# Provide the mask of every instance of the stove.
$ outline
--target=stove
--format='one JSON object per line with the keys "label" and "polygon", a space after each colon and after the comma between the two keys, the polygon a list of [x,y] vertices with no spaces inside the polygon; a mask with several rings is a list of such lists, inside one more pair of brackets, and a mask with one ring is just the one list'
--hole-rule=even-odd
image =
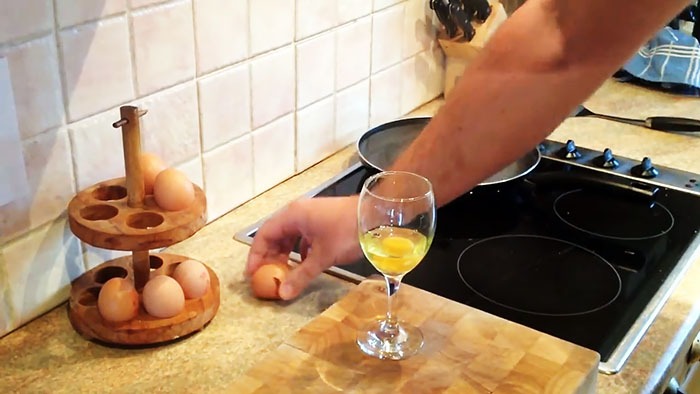
{"label": "stove", "polygon": [[[498,185],[480,186],[438,210],[436,235],[426,258],[404,278],[404,282],[439,295],[597,351],[601,356],[600,372],[612,374],[619,372],[691,262],[693,253],[700,247],[700,176],[668,168],[657,167],[647,158],[641,162],[615,156],[608,150],[601,152],[576,147],[573,141],[563,144],[546,140],[539,147],[543,157],[536,169],[522,179]],[[358,163],[311,192],[308,196],[340,196],[358,193],[365,179],[375,172]],[[353,264],[330,268],[329,273],[357,282],[377,271],[363,258]],[[236,239],[250,243],[260,223],[238,233]],[[299,261],[299,255],[293,252],[292,259]]]}

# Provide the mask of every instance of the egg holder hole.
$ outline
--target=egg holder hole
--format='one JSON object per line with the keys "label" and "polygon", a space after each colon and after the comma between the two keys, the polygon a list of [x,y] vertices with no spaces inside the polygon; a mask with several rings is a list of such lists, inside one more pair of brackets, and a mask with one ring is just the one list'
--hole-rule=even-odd
{"label": "egg holder hole", "polygon": [[128,226],[133,228],[140,229],[149,229],[156,228],[164,222],[164,218],[161,214],[153,212],[141,212],[130,215],[126,222]]}
{"label": "egg holder hole", "polygon": [[104,201],[108,201],[121,200],[127,196],[127,190],[125,187],[118,185],[110,185],[108,186],[103,186],[99,187],[92,192],[92,197],[97,200]]}
{"label": "egg holder hole", "polygon": [[100,291],[102,287],[94,286],[96,287],[91,287],[82,292],[80,296],[78,301],[80,305],[87,307],[96,306]]}
{"label": "egg holder hole", "polygon": [[109,280],[116,277],[121,278],[126,278],[128,274],[127,270],[125,268],[118,266],[108,266],[98,270],[95,274],[94,281],[99,284],[104,284]]}
{"label": "egg holder hole", "polygon": [[90,205],[80,210],[80,216],[85,219],[91,221],[106,220],[110,219],[114,217],[119,213],[119,209],[111,205],[105,204],[99,204],[97,205]]}
{"label": "egg holder hole", "polygon": [[149,261],[150,271],[155,271],[163,266],[163,259],[155,255],[150,255],[149,257]]}

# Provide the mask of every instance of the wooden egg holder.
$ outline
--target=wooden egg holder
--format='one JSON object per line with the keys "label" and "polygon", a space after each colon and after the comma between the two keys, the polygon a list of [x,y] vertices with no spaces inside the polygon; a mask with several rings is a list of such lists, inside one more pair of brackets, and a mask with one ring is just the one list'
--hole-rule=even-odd
{"label": "wooden egg holder", "polygon": [[[74,328],[83,336],[109,343],[129,345],[144,345],[169,341],[199,330],[214,317],[218,309],[220,288],[218,277],[212,269],[205,265],[210,275],[210,286],[206,294],[196,299],[186,299],[182,313],[170,318],[158,318],[148,315],[143,307],[141,292],[147,281],[158,274],[172,275],[176,266],[189,257],[162,253],[149,254],[149,250],[169,246],[188,238],[206,224],[206,198],[201,188],[193,184],[195,191],[195,200],[189,207],[180,211],[167,211],[158,207],[152,195],[145,196],[142,170],[140,166],[141,141],[139,120],[146,112],[132,106],[120,107],[121,119],[112,125],[116,128],[121,127],[124,151],[126,177],[114,179],[99,183],[79,192],[69,203],[68,212],[71,231],[81,240],[93,246],[111,250],[132,251],[132,255],[108,261],[88,271],[72,282],[69,303],[69,318]],[[139,294],[140,305],[138,315],[130,321],[116,323],[103,320],[97,308],[97,299],[101,286],[112,277],[120,277],[132,280]]]}

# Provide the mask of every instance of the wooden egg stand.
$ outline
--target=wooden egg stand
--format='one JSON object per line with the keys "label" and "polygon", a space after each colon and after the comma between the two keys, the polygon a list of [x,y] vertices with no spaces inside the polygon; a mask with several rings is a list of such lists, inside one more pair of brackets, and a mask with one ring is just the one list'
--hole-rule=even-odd
{"label": "wooden egg stand", "polygon": [[[169,341],[199,330],[214,317],[218,309],[220,288],[218,277],[212,269],[207,266],[211,281],[207,293],[198,299],[186,299],[183,311],[174,317],[162,319],[148,315],[143,307],[141,292],[148,279],[160,274],[171,275],[177,265],[189,257],[163,253],[150,254],[148,250],[169,246],[190,237],[206,223],[206,197],[201,189],[195,184],[195,201],[186,209],[179,211],[166,211],[157,206],[152,195],[145,196],[143,175],[139,159],[141,148],[139,117],[147,113],[132,106],[120,107],[121,119],[113,124],[114,128],[122,127],[126,177],[101,182],[79,192],[69,203],[68,212],[71,231],[84,242],[103,249],[132,251],[132,255],[108,261],[88,271],[73,281],[69,301],[69,318],[74,328],[85,337],[109,343],[129,345],[144,345]],[[97,309],[97,299],[102,284],[114,277],[123,277],[132,280],[139,294],[140,305],[138,315],[130,321],[115,323],[104,320]]]}

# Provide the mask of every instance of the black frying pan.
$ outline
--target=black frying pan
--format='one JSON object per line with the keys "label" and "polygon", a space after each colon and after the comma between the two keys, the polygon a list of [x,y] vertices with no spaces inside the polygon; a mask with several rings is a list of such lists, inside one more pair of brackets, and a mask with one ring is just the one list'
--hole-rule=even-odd
{"label": "black frying pan", "polygon": [[[365,166],[381,171],[389,169],[394,162],[415,139],[430,121],[431,117],[416,117],[397,120],[375,127],[364,134],[357,142],[357,148],[360,159]],[[497,184],[520,178],[533,170],[542,158],[538,149],[534,149],[521,158],[479,184],[481,186]]]}

